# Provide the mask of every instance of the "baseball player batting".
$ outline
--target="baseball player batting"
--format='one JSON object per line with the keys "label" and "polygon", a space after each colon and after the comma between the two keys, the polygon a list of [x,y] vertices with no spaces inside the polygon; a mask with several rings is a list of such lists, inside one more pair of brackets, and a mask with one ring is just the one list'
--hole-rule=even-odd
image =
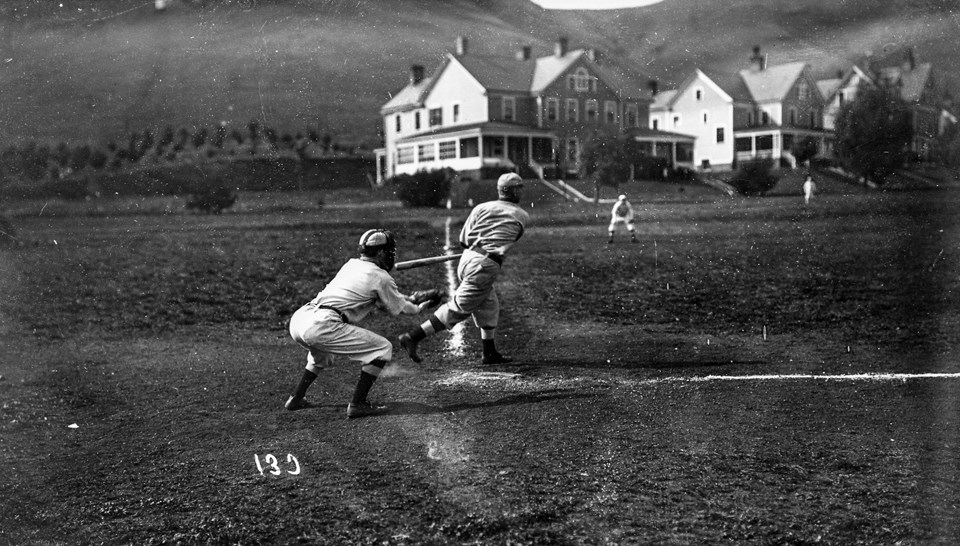
{"label": "baseball player batting", "polygon": [[499,275],[506,254],[522,236],[530,215],[518,205],[522,194],[523,182],[518,174],[510,173],[501,176],[497,182],[498,199],[477,205],[470,213],[459,235],[459,241],[464,250],[458,264],[457,273],[459,285],[451,299],[439,307],[427,321],[400,336],[398,341],[414,362],[423,361],[418,352],[418,344],[429,336],[453,326],[471,316],[480,330],[483,350],[482,363],[487,364],[509,363],[513,360],[497,352],[495,335],[498,324],[500,304],[494,286]]}

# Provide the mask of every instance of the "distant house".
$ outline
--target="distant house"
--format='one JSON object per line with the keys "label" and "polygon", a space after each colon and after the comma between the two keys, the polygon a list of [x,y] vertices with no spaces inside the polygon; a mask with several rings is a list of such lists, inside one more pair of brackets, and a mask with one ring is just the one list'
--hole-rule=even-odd
{"label": "distant house", "polygon": [[618,132],[646,127],[650,96],[637,86],[623,85],[618,74],[605,70],[594,51],[585,49],[569,50],[566,38],[557,39],[552,55],[534,57],[529,46],[520,48],[514,56],[494,56],[469,52],[467,38],[459,37],[455,53],[448,53],[431,75],[426,76],[422,66],[411,66],[409,83],[381,107],[385,146],[377,151],[378,179],[382,180],[398,174],[447,168],[479,177],[483,168],[505,168],[536,176],[579,172],[584,141],[596,131],[606,129]]}
{"label": "distant house", "polygon": [[829,135],[824,129],[823,120],[825,100],[807,62],[795,62],[767,67],[766,56],[761,54],[759,47],[755,47],[749,68],[740,71],[738,86],[742,86],[751,101],[750,107],[737,109],[734,122],[735,127],[734,152],[737,161],[767,156],[776,160],[783,159],[793,164],[794,159],[791,149],[802,139],[812,138],[817,144],[818,153],[822,153]]}
{"label": "distant house", "polygon": [[798,62],[767,67],[765,56],[756,47],[750,61],[750,67],[734,74],[700,70],[696,70],[676,89],[666,91],[656,96],[650,110],[650,127],[695,136],[696,140],[693,152],[693,163],[698,168],[730,168],[738,161],[760,158],[771,158],[778,163],[782,159],[795,164],[791,149],[801,139],[813,137],[821,154],[830,136],[823,126],[824,98],[806,63]]}
{"label": "distant house", "polygon": [[[696,68],[677,88],[656,94],[650,108],[649,128],[693,136],[696,140],[690,144],[689,158],[690,166],[705,169],[712,168],[729,169],[733,163],[734,107],[735,99],[703,71]],[[681,149],[686,149],[686,145],[681,145]]]}
{"label": "distant house", "polygon": [[957,117],[949,109],[951,102],[950,93],[943,81],[938,78],[931,63],[917,63],[913,48],[902,48],[882,56],[867,55],[857,60],[836,80],[822,80],[818,83],[822,90],[833,90],[825,95],[828,100],[824,118],[824,128],[833,131],[841,108],[854,100],[859,90],[865,87],[888,86],[894,89],[910,108],[914,138],[910,148],[921,157],[927,157],[934,138],[943,134],[948,125],[958,122]]}
{"label": "distant house", "polygon": [[950,104],[950,94],[945,84],[937,74],[931,63],[923,63],[917,62],[913,48],[903,48],[892,52],[884,56],[868,56],[858,61],[859,65],[872,76],[870,84],[890,86],[899,90],[900,96],[910,107],[914,138],[910,148],[921,157],[926,158],[936,137],[942,135],[948,124],[957,123],[957,117],[947,108]]}

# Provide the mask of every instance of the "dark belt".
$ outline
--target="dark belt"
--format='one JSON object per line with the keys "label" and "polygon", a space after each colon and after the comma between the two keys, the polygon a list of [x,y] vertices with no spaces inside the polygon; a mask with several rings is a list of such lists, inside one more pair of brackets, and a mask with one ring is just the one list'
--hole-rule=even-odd
{"label": "dark belt", "polygon": [[503,262],[503,257],[501,254],[493,253],[489,252],[482,247],[478,242],[468,248],[470,250],[485,256],[501,266]]}
{"label": "dark belt", "polygon": [[311,302],[308,305],[318,309],[324,309],[333,311],[339,316],[343,323],[349,324],[349,321],[344,313],[338,309],[332,306],[327,305],[317,304]]}

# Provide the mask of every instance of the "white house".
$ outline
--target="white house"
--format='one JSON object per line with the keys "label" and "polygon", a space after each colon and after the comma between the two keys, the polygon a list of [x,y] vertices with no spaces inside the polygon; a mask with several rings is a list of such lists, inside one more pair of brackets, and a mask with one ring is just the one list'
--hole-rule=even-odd
{"label": "white house", "polygon": [[733,162],[734,108],[734,98],[701,70],[697,69],[676,89],[657,93],[650,107],[650,128],[653,129],[694,136],[696,139],[693,146],[691,164],[699,168],[704,169],[715,167],[726,169],[730,168]]}
{"label": "white house", "polygon": [[447,168],[482,176],[484,168],[502,168],[520,171],[522,175],[544,176],[546,171],[577,172],[580,166],[580,152],[585,138],[597,130],[612,129],[617,131],[645,126],[648,100],[640,91],[619,85],[603,68],[592,50],[570,50],[564,37],[557,41],[552,54],[534,58],[530,46],[521,47],[514,56],[493,56],[469,52],[466,38],[460,37],[455,54],[448,54],[429,77],[420,65],[411,66],[410,82],[381,108],[384,125],[384,147],[377,151],[378,177],[380,181],[395,175]]}

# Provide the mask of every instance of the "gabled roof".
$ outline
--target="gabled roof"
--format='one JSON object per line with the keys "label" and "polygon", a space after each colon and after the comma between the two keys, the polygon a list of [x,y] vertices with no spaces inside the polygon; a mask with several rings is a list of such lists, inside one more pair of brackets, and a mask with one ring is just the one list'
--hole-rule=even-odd
{"label": "gabled roof", "polygon": [[538,93],[542,91],[551,84],[562,74],[572,66],[584,53],[584,49],[576,49],[578,50],[568,51],[564,56],[551,55],[535,59],[535,70],[530,87],[528,89],[534,93]]}
{"label": "gabled roof", "polygon": [[448,58],[429,76],[424,78],[416,84],[409,83],[386,103],[381,108],[381,115],[388,115],[394,113],[417,108],[422,106],[424,99],[436,80],[437,76],[442,73],[449,62]]}
{"label": "gabled roof", "polygon": [[754,101],[760,102],[782,100],[800,76],[807,65],[803,61],[772,66],[763,70],[743,69],[738,73]]}
{"label": "gabled roof", "polygon": [[640,98],[648,96],[636,82],[631,81],[623,74],[599,65],[591,60],[585,49],[576,49],[559,56],[555,54],[526,60],[513,57],[470,54],[461,55],[447,54],[442,64],[428,77],[416,84],[410,83],[381,107],[381,116],[422,107],[424,100],[446,67],[451,63],[458,63],[487,91],[504,92],[537,95],[552,84],[576,63],[582,60],[587,63],[594,74],[622,98]]}
{"label": "gabled roof", "polygon": [[670,89],[672,90],[659,91],[653,98],[653,102],[650,106],[651,110],[658,109],[667,109],[671,107],[674,102],[675,97],[679,94],[679,89]]}
{"label": "gabled roof", "polygon": [[732,98],[735,103],[747,103],[752,102],[753,98],[743,79],[739,74],[710,70],[702,70],[705,76],[711,80],[727,93]]}
{"label": "gabled roof", "polygon": [[734,100],[732,96],[704,72],[699,69],[695,69],[680,85],[678,89],[668,91],[669,95],[658,95],[654,100],[654,107],[661,108],[672,109],[681,95],[681,91],[686,89],[697,81],[702,81],[708,86],[712,87],[714,91],[722,96],[725,100],[730,101]]}
{"label": "gabled roof", "polygon": [[829,102],[840,87],[841,83],[844,80],[841,78],[831,78],[833,79],[817,80],[817,86],[821,93],[825,98]]}
{"label": "gabled roof", "polygon": [[487,90],[522,92],[530,93],[531,83],[534,79],[534,70],[536,65],[534,60],[521,60],[511,57],[478,55],[473,53],[466,55],[456,55],[452,57],[458,62]]}

